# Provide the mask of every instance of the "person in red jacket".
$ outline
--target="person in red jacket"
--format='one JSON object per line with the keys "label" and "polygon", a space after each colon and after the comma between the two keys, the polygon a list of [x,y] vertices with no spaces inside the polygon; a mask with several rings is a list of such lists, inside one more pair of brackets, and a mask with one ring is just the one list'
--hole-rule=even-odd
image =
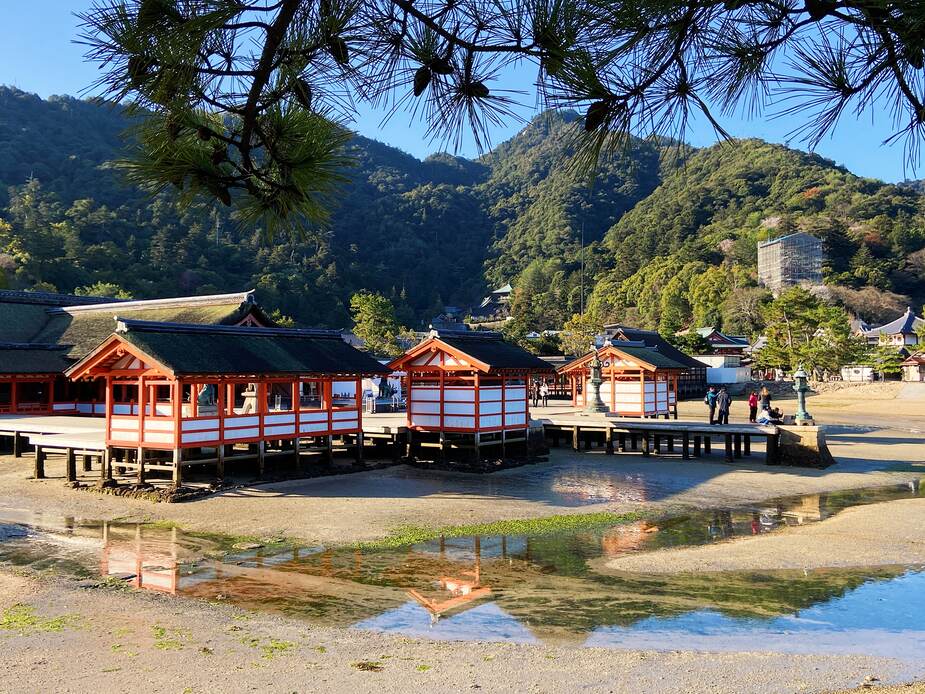
{"label": "person in red jacket", "polygon": [[749,414],[749,422],[756,423],[757,412],[759,400],[758,394],[756,391],[752,391],[748,398]]}

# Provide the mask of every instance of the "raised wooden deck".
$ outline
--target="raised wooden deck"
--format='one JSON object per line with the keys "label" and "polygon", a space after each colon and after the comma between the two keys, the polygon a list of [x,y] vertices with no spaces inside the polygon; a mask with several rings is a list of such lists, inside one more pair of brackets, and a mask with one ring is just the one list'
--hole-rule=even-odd
{"label": "raised wooden deck", "polygon": [[766,442],[766,463],[777,464],[779,432],[778,426],[750,424],[711,425],[707,422],[692,420],[664,420],[637,418],[624,418],[603,414],[586,414],[574,409],[538,408],[533,420],[542,425],[547,435],[557,445],[563,434],[570,437],[573,450],[580,450],[583,442],[586,449],[590,447],[596,438],[602,438],[607,453],[640,451],[643,456],[661,453],[663,443],[668,453],[674,453],[677,443],[683,460],[711,453],[713,439],[723,440],[727,462],[751,454],[751,446],[753,438],[763,438]]}

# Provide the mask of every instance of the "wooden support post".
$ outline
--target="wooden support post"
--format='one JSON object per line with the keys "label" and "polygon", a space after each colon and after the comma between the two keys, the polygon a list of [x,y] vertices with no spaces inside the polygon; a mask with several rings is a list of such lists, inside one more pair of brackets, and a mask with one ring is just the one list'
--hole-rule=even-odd
{"label": "wooden support post", "polygon": [[108,447],[100,456],[100,479],[99,483],[101,487],[104,485],[107,479],[107,472],[110,455],[110,450]]}
{"label": "wooden support post", "polygon": [[224,482],[225,472],[226,445],[222,444],[216,447],[216,477],[218,482],[220,483]]}
{"label": "wooden support post", "polygon": [[[265,471],[266,455],[265,457],[266,449],[266,443],[264,440],[260,440],[257,444],[258,477],[263,479]],[[328,437],[330,442],[330,437]]]}
{"label": "wooden support post", "polygon": [[13,455],[16,459],[22,457],[23,441],[23,437],[17,432],[13,432]]}
{"label": "wooden support post", "polygon": [[771,465],[779,465],[778,440],[778,434],[767,435],[766,456],[766,464]]}
{"label": "wooden support post", "polygon": [[694,452],[693,450],[694,457],[701,457],[701,436],[696,434],[694,436]]}
{"label": "wooden support post", "polygon": [[506,450],[506,430],[502,428],[501,435],[501,457],[504,461],[507,457]]}
{"label": "wooden support post", "polygon": [[607,426],[605,429],[605,450],[606,454],[610,455],[614,455],[613,435],[613,431],[611,427]]}
{"label": "wooden support post", "polygon": [[145,474],[145,451],[143,447],[138,447],[136,453],[137,475],[137,482],[140,486],[146,483]]}
{"label": "wooden support post", "polygon": [[301,472],[302,467],[301,464],[301,438],[297,436],[293,441],[293,447],[295,468],[297,472]]}
{"label": "wooden support post", "polygon": [[362,431],[357,433],[355,437],[355,462],[358,464],[362,464],[364,460],[364,435]]}
{"label": "wooden support post", "polygon": [[674,434],[667,434],[667,452],[674,452],[675,448]]}
{"label": "wooden support post", "polygon": [[324,455],[325,463],[329,465],[333,464],[333,435],[328,434],[325,438],[325,448]]}
{"label": "wooden support post", "polygon": [[649,432],[643,430],[642,435],[642,452],[643,456],[648,457],[650,454],[650,439]]}
{"label": "wooden support post", "polygon": [[636,432],[632,432],[630,436],[631,448],[631,450],[635,452],[637,449],[637,434]]}
{"label": "wooden support post", "polygon": [[176,487],[182,487],[182,474],[183,450],[179,448],[175,448],[173,451],[173,485]]}
{"label": "wooden support post", "polygon": [[479,463],[481,458],[480,449],[480,432],[476,431],[474,434],[474,461],[477,465]]}
{"label": "wooden support post", "polygon": [[686,460],[690,459],[690,437],[689,432],[685,430],[682,433],[681,443],[682,445],[682,459]]}
{"label": "wooden support post", "polygon": [[34,448],[34,479],[45,479],[45,465],[46,455],[41,446],[37,445]]}
{"label": "wooden support post", "polygon": [[618,434],[618,446],[621,453],[626,453],[626,434],[622,432]]}
{"label": "wooden support post", "polygon": [[707,455],[711,454],[712,442],[710,435],[705,435],[703,443],[704,443],[704,453]]}
{"label": "wooden support post", "polygon": [[412,430],[408,429],[406,434],[405,447],[405,453],[407,458],[411,459],[413,450],[413,441]]}
{"label": "wooden support post", "polygon": [[742,457],[742,438],[741,434],[735,434],[733,438],[734,446],[734,457],[738,459]]}
{"label": "wooden support post", "polygon": [[656,433],[657,434],[653,434],[653,447],[656,454],[661,454],[661,435]]}
{"label": "wooden support post", "polygon": [[724,434],[725,452],[725,458],[726,462],[733,462],[733,447],[732,438],[733,438],[731,434]]}
{"label": "wooden support post", "polygon": [[572,449],[576,452],[580,450],[580,428],[577,426],[572,426]]}
{"label": "wooden support post", "polygon": [[743,440],[744,446],[744,456],[751,456],[751,435],[746,433],[743,437],[744,441]]}
{"label": "wooden support post", "polygon": [[91,456],[85,453],[82,457],[82,466],[84,472],[92,472]]}
{"label": "wooden support post", "polygon": [[592,447],[592,432],[586,432],[584,439],[584,450],[590,450]]}
{"label": "wooden support post", "polygon": [[76,461],[76,455],[73,448],[69,447],[65,449],[66,475],[66,482],[76,482],[77,478]]}

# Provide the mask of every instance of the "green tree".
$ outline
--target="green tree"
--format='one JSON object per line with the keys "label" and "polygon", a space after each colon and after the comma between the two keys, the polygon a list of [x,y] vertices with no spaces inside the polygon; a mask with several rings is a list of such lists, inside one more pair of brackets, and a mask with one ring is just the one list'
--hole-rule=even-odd
{"label": "green tree", "polygon": [[[366,102],[392,103],[424,118],[427,132],[459,145],[466,131],[480,148],[488,144],[491,126],[518,117],[513,97],[495,88],[509,66],[532,63],[540,72],[537,95],[549,105],[581,107],[585,140],[579,150],[592,163],[602,148],[613,150],[626,141],[625,134],[676,135],[698,111],[722,132],[718,116],[743,104],[764,106],[754,95],[783,89],[792,99],[782,112],[800,114],[804,125],[796,132],[813,145],[835,127],[844,113],[861,114],[885,94],[890,96],[900,136],[906,138],[910,155],[918,154],[924,103],[919,89],[925,58],[921,34],[925,13],[922,4],[864,0],[769,2],[765,0],[668,0],[616,3],[611,0],[564,0],[536,2],[463,0],[447,3],[415,3],[408,0],[312,0],[179,2],[175,0],[97,0],[82,16],[89,58],[101,63],[101,84],[116,102],[134,104],[145,117],[131,171],[138,180],[237,205],[247,221],[263,217],[267,228],[324,220],[346,133],[337,123],[351,121]],[[816,195],[802,196],[802,209],[812,208]]]}
{"label": "green tree", "polygon": [[120,299],[130,299],[134,298],[132,294],[115,283],[97,281],[92,284],[75,288],[73,294],[80,296],[89,296],[108,297]]}
{"label": "green tree", "polygon": [[351,297],[350,306],[354,321],[354,333],[365,342],[367,350],[372,353],[391,357],[398,356],[404,351],[399,341],[399,337],[405,330],[398,323],[395,317],[395,310],[390,300],[378,293],[363,291],[355,294]]}
{"label": "green tree", "polygon": [[602,332],[603,328],[602,322],[593,311],[586,311],[584,315],[575,314],[563,324],[560,336],[560,347],[565,355],[580,356],[590,351],[591,347],[595,342],[595,338]]}
{"label": "green tree", "polygon": [[767,345],[757,354],[757,361],[763,366],[792,371],[801,365],[819,375],[825,372],[836,372],[844,365],[857,362],[864,350],[863,342],[851,334],[849,316],[842,308],[827,304],[801,287],[792,287],[782,293],[765,308],[764,315],[766,326]]}
{"label": "green tree", "polygon": [[897,349],[888,345],[879,345],[870,349],[863,363],[869,366],[879,375],[881,379],[900,375],[902,371],[901,365],[905,358],[901,352]]}

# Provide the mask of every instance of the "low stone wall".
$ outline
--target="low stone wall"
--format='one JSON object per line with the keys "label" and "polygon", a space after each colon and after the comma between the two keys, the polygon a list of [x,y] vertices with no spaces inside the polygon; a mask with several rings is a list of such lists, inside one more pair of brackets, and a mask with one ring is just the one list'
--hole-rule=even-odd
{"label": "low stone wall", "polygon": [[823,428],[818,426],[792,426],[780,425],[779,429],[780,433],[778,454],[781,465],[823,468],[830,466],[835,462],[827,447]]}

